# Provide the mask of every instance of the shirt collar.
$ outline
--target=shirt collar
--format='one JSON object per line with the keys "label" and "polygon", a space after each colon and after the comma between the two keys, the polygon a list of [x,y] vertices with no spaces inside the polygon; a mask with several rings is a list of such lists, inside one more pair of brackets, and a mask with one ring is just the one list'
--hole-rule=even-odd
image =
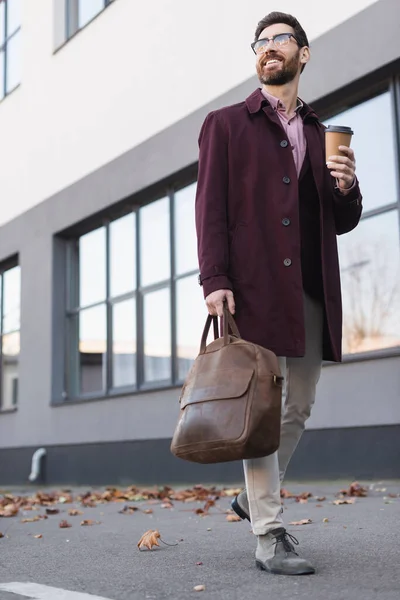
{"label": "shirt collar", "polygon": [[[268,101],[274,109],[276,111],[281,110],[285,111],[286,110],[284,106],[280,100],[267,92],[263,89],[261,91],[263,95]],[[295,109],[295,112],[297,112],[303,107],[303,103],[300,98],[297,98],[297,105]]]}

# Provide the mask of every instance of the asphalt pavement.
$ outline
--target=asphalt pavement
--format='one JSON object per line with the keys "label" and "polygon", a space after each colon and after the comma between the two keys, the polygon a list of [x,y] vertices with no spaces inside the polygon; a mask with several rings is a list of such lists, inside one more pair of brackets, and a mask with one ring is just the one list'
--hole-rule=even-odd
{"label": "asphalt pavement", "polygon": [[[296,495],[306,492],[313,494],[306,502],[298,502],[293,498],[284,499],[284,516],[288,529],[300,542],[299,551],[313,562],[317,570],[316,575],[297,577],[270,575],[255,568],[254,553],[256,540],[248,522],[227,521],[230,497],[220,498],[205,517],[195,513],[204,507],[204,501],[187,503],[172,501],[172,508],[160,502],[110,502],[93,507],[83,507],[78,503],[57,505],[61,512],[41,521],[21,523],[22,519],[37,514],[44,514],[45,510],[20,512],[16,517],[0,518],[0,532],[5,535],[0,540],[0,590],[8,585],[30,582],[76,593],[76,596],[55,592],[35,597],[59,600],[85,599],[78,594],[90,594],[111,600],[185,600],[198,597],[204,600],[281,599],[328,600],[400,600],[400,482],[359,482],[367,491],[367,497],[356,497],[351,504],[333,504],[340,489],[349,488],[350,482],[286,483],[285,488]],[[139,551],[137,544],[143,533],[150,529],[159,531],[167,545]],[[0,591],[0,600],[25,600],[27,595]],[[70,508],[81,510],[84,515],[68,516]],[[59,522],[64,519],[73,525],[69,528],[59,528]],[[119,513],[125,506],[138,507],[134,512]],[[288,525],[304,519],[311,519],[311,523],[304,525]],[[80,526],[82,520],[93,520],[94,525]],[[22,493],[17,489],[0,491],[0,500],[3,492]],[[194,591],[195,586],[205,586],[204,591]]]}

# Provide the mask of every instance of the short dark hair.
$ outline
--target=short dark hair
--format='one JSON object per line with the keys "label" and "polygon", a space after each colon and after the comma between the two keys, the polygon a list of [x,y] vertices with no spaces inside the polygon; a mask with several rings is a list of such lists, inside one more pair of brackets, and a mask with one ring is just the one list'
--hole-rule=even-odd
{"label": "short dark hair", "polygon": [[[254,41],[257,41],[260,35],[265,28],[278,23],[283,23],[293,28],[296,39],[300,47],[309,46],[307,35],[297,19],[293,16],[289,14],[280,12],[271,12],[258,23],[255,33]],[[301,73],[303,71],[306,65],[302,65]]]}

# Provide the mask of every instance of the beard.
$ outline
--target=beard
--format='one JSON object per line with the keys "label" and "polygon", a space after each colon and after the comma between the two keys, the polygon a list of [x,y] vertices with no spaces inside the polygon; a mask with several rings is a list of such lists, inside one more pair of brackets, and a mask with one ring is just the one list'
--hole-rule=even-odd
{"label": "beard", "polygon": [[[294,56],[287,60],[277,55],[269,54],[261,59],[257,64],[257,72],[260,82],[265,85],[276,86],[282,86],[292,81],[298,74],[300,50],[298,50]],[[282,68],[275,72],[265,73],[264,68],[268,60],[275,59],[282,60]]]}

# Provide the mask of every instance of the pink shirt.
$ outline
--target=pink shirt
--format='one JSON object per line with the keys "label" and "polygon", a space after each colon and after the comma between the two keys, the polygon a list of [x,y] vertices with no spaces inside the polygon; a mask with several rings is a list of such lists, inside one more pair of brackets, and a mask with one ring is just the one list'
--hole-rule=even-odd
{"label": "pink shirt", "polygon": [[299,112],[303,105],[300,99],[298,99],[298,104],[293,115],[289,119],[285,108],[281,101],[268,93],[264,90],[261,91],[277,114],[279,118],[291,146],[297,173],[299,177],[305,156],[307,147],[303,127],[303,122]]}

